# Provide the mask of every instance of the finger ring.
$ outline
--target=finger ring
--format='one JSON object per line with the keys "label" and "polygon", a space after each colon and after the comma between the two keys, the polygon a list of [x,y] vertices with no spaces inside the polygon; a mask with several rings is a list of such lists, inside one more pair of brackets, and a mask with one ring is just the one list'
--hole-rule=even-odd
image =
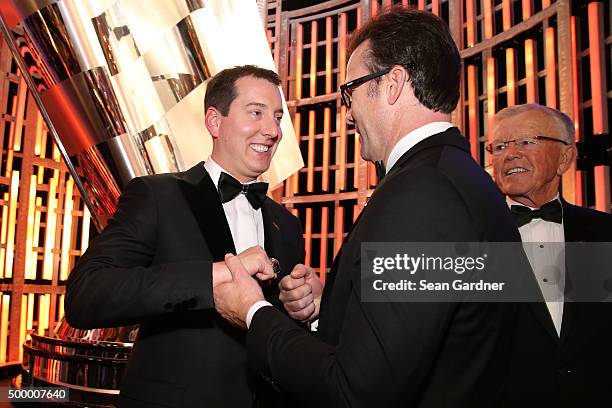
{"label": "finger ring", "polygon": [[275,258],[271,257],[273,258],[270,258],[270,262],[272,266],[273,272],[276,274],[280,273],[280,265],[279,261]]}

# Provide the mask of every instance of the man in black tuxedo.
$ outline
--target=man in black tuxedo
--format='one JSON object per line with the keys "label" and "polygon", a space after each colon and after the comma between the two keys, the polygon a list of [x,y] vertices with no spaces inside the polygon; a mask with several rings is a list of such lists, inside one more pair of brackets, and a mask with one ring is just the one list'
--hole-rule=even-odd
{"label": "man in black tuxedo", "polygon": [[319,316],[318,337],[313,336],[275,308],[255,304],[263,298],[258,284],[246,273],[250,268],[229,254],[225,260],[233,275],[233,283],[218,286],[215,292],[215,308],[229,321],[248,330],[247,338],[249,357],[255,367],[286,394],[296,406],[321,407],[496,407],[509,357],[517,304],[452,302],[362,302],[361,244],[369,242],[444,242],[521,241],[501,194],[485,171],[471,157],[468,142],[449,121],[459,97],[461,66],[460,56],[446,24],[432,13],[396,8],[371,20],[352,37],[346,84],[341,86],[343,101],[348,108],[347,116],[360,136],[362,158],[373,162],[382,160],[389,171],[377,187],[336,257],[321,298],[321,284],[310,268],[299,266],[281,282],[281,297],[291,316],[299,320],[311,320]]}
{"label": "man in black tuxedo", "polygon": [[[559,110],[535,104],[507,107],[495,115],[491,144],[486,147],[492,154],[495,179],[516,216],[520,234],[525,245],[526,252],[544,297],[541,303],[530,303],[525,313],[520,314],[510,379],[505,400],[508,407],[522,406],[529,401],[534,406],[564,407],[607,406],[612,405],[612,355],[609,348],[612,343],[612,310],[610,303],[584,303],[568,301],[563,294],[571,294],[572,276],[586,272],[583,265],[576,265],[568,258],[572,252],[571,246],[566,247],[564,242],[612,242],[612,215],[570,204],[559,195],[562,174],[570,169],[576,158],[576,151],[573,122]],[[558,271],[558,276],[552,276],[550,271]]]}
{"label": "man in black tuxedo", "polygon": [[278,303],[278,286],[272,281],[276,273],[268,256],[276,258],[281,266],[279,279],[303,259],[303,243],[298,220],[283,207],[266,196],[267,184],[255,181],[268,168],[282,135],[280,125],[283,112],[279,78],[275,72],[253,66],[241,66],[222,71],[208,82],[205,99],[205,123],[213,139],[213,150],[209,159],[184,172],[135,178],[129,183],[120,200],[116,213],[100,236],[96,238],[69,277],[66,298],[66,318],[73,327],[85,329],[140,324],[139,332],[121,386],[120,407],[164,406],[249,407],[254,405],[254,392],[271,395],[268,391],[255,386],[258,380],[247,369],[244,333],[229,325],[215,312],[213,298],[214,287],[232,278],[222,259],[227,252],[236,253],[261,282],[265,296],[273,303]]}

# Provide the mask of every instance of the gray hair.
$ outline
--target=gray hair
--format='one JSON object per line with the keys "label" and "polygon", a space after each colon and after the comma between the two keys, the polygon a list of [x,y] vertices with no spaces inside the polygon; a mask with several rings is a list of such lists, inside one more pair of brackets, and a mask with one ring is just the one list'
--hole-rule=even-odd
{"label": "gray hair", "polygon": [[575,130],[573,122],[567,115],[560,111],[552,108],[535,103],[531,104],[526,104],[510,106],[499,111],[494,118],[497,122],[523,113],[536,110],[550,117],[555,122],[562,134],[563,140],[571,144],[575,143]]}

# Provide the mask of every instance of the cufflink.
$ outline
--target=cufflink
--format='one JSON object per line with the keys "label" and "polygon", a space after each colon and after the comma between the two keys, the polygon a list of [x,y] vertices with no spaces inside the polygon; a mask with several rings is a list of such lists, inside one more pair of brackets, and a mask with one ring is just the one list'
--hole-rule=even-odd
{"label": "cufflink", "polygon": [[273,258],[270,258],[270,262],[272,266],[273,272],[277,275],[279,272],[280,274],[280,265],[279,261],[275,258],[271,257]]}

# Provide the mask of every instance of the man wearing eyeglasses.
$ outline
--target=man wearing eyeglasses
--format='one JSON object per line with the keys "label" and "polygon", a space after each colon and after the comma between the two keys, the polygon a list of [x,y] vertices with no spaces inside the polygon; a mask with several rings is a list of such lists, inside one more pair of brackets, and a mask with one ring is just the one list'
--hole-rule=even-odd
{"label": "man wearing eyeglasses", "polygon": [[328,275],[324,292],[310,269],[298,267],[280,283],[281,299],[292,318],[307,321],[319,317],[318,337],[313,336],[275,308],[259,305],[263,295],[238,258],[228,255],[225,262],[233,275],[233,282],[219,287],[215,294],[215,308],[229,321],[248,330],[247,341],[250,361],[255,368],[277,386],[297,406],[320,407],[496,407],[509,357],[516,305],[493,303],[385,301],[370,303],[362,301],[361,258],[362,242],[426,242],[521,241],[502,196],[486,172],[471,158],[468,142],[450,122],[450,115],[458,102],[461,71],[461,60],[447,25],[434,14],[414,10],[394,9],[371,20],[352,37],[346,83],[341,88],[348,119],[359,133],[362,158],[371,161],[383,161],[388,170],[347,237]]}
{"label": "man wearing eyeglasses", "polygon": [[569,204],[559,194],[562,175],[571,168],[576,158],[573,123],[566,115],[557,110],[536,104],[528,104],[505,108],[496,114],[492,131],[492,141],[486,148],[491,153],[495,180],[504,194],[516,220],[527,254],[543,296],[542,302],[529,304],[525,314],[520,314],[511,368],[510,382],[505,400],[508,407],[522,406],[527,397],[533,406],[575,407],[586,406],[609,406],[612,402],[612,356],[609,350],[612,339],[612,310],[609,303],[582,303],[565,301],[565,293],[571,293],[572,273],[585,273],[580,266],[573,269],[565,242],[612,242],[612,215]]}

